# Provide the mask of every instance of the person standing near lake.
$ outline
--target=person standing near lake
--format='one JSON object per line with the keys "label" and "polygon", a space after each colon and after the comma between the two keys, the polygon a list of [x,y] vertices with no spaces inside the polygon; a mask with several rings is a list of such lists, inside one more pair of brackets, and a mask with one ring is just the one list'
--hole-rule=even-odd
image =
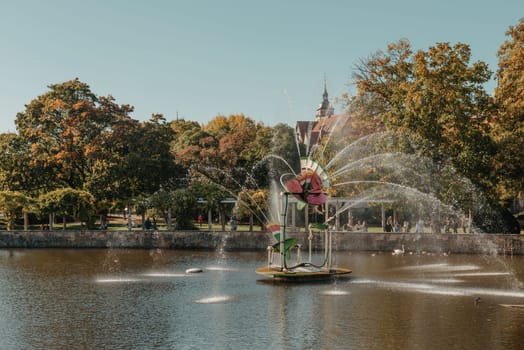
{"label": "person standing near lake", "polygon": [[411,228],[409,220],[404,220],[403,224],[403,228],[402,229],[404,233],[409,233],[410,231],[410,226]]}
{"label": "person standing near lake", "polygon": [[423,233],[424,225],[424,221],[421,219],[419,219],[416,223],[415,229],[415,233]]}
{"label": "person standing near lake", "polygon": [[385,227],[385,232],[392,232],[393,228],[392,223],[392,218],[390,215],[387,219]]}
{"label": "person standing near lake", "polygon": [[230,222],[229,222],[231,227],[231,231],[236,231],[237,229],[238,223],[236,219],[235,218],[231,218]]}

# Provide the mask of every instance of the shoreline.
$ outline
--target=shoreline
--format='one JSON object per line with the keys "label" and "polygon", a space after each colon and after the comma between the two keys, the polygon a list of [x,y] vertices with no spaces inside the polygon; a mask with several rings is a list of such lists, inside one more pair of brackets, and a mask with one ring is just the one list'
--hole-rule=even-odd
{"label": "shoreline", "polygon": [[[33,249],[38,248],[58,248],[81,249],[95,248],[114,249],[170,249],[187,250],[266,251],[268,246],[275,242],[270,232],[260,231],[251,232],[243,231],[67,231],[58,230],[54,231],[0,231],[0,249],[23,248]],[[441,234],[419,233],[371,233],[334,231],[332,235],[332,245],[335,251],[349,251],[390,252],[404,245],[406,253],[479,254],[504,255],[524,255],[524,235],[512,234]],[[308,248],[307,235],[302,232],[287,232],[287,238],[296,237],[303,250]],[[312,250],[317,251],[323,250],[323,240],[320,234],[315,234],[312,241]]]}

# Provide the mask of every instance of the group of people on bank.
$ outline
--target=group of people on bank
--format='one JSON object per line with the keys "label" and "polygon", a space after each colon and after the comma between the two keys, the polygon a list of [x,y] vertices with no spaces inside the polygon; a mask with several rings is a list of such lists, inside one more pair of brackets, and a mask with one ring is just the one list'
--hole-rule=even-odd
{"label": "group of people on bank", "polygon": [[[459,219],[455,217],[447,217],[442,220],[432,218],[429,222],[429,232],[438,234],[442,233],[451,234],[449,233],[459,234],[459,227],[461,227],[463,233],[467,233],[467,221],[465,218]],[[384,228],[384,232],[407,233],[411,233],[411,224],[409,220],[404,220],[401,226],[400,221],[394,220],[392,216],[389,216],[386,221]],[[426,225],[425,221],[422,219],[418,219],[415,225],[415,233],[423,233]]]}
{"label": "group of people on bank", "polygon": [[353,222],[349,222],[345,225],[345,229],[346,231],[355,232],[368,232],[368,227],[365,220],[361,220],[363,221],[359,221],[355,224],[351,223]]}
{"label": "group of people on bank", "polygon": [[[422,233],[426,232],[440,234],[440,233],[451,234],[458,234],[460,230],[464,233],[467,233],[469,227],[467,218],[447,217],[439,220],[434,218],[426,222],[421,218],[416,221],[413,229],[412,223],[408,220],[396,220],[393,216],[389,216],[385,221],[383,232],[400,233]],[[344,230],[350,232],[368,232],[368,226],[365,220],[360,220],[353,224],[353,220],[349,220],[344,226]]]}

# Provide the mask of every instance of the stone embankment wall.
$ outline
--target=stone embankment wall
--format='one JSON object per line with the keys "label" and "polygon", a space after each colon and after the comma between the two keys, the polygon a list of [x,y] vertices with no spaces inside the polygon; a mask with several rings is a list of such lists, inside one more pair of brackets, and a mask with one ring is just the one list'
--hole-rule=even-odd
{"label": "stone embankment wall", "polygon": [[[240,251],[265,251],[274,241],[270,233],[264,232],[244,232],[176,231],[172,232],[162,231],[59,231],[6,231],[0,232],[0,248],[109,248],[132,249],[182,249]],[[419,253],[423,252],[465,254],[491,254],[524,255],[524,235],[480,234],[437,234],[393,233],[363,233],[333,232],[332,245],[334,251],[392,251],[404,245],[405,252]],[[288,232],[286,237],[297,237],[304,250],[308,248],[307,234]],[[314,251],[323,249],[323,235],[316,233],[313,237],[312,242]]]}

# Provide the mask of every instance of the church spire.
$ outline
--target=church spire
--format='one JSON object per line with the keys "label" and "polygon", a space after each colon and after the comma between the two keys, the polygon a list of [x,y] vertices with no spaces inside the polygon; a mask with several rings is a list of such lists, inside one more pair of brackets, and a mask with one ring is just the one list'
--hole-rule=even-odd
{"label": "church spire", "polygon": [[324,87],[323,96],[322,94],[323,99],[318,108],[317,107],[317,112],[316,114],[317,120],[324,117],[329,117],[334,114],[334,110],[331,106],[330,108],[330,103],[328,98],[327,85],[326,78],[324,75]]}
{"label": "church spire", "polygon": [[328,100],[327,84],[326,80],[326,76],[324,74],[324,86],[323,99],[324,101]]}

